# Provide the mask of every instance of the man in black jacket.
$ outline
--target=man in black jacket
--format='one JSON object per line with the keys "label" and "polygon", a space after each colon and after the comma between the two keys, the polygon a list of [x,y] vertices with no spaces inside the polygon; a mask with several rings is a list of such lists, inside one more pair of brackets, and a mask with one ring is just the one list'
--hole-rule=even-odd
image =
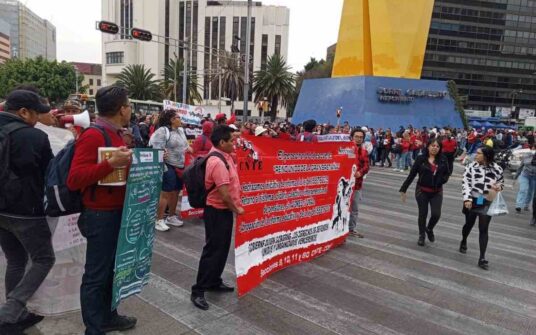
{"label": "man in black jacket", "polygon": [[[0,306],[0,326],[26,328],[42,320],[43,317],[28,312],[25,306],[27,302],[39,287],[51,269],[55,261],[51,238],[51,233],[44,214],[44,175],[49,162],[53,156],[47,135],[40,130],[34,128],[40,114],[49,112],[50,108],[42,103],[42,98],[36,93],[26,90],[15,90],[8,95],[4,106],[5,112],[0,113],[0,135],[7,136],[8,140],[0,141],[3,146],[0,151],[4,153],[1,164],[4,173],[0,174],[0,226],[0,245],[7,259],[7,266],[5,278],[6,302]],[[29,257],[32,265],[25,271]]]}

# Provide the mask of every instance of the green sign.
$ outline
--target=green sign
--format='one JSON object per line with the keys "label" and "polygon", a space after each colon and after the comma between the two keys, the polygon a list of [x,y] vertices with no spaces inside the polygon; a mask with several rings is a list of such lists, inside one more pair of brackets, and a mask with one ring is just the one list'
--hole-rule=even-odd
{"label": "green sign", "polygon": [[120,232],[118,242],[116,254],[113,287],[112,309],[116,308],[122,300],[134,294],[141,292],[142,287],[148,283],[152,256],[153,241],[155,236],[154,229],[162,182],[163,168],[163,151],[152,149],[133,149],[133,156],[128,178]]}

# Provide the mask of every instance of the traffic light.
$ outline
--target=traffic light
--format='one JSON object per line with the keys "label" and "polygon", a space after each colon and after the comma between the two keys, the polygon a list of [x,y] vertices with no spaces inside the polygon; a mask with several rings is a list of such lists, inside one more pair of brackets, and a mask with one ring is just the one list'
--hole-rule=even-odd
{"label": "traffic light", "polygon": [[112,34],[116,34],[119,32],[119,28],[117,24],[110,22],[105,21],[102,21],[98,22],[98,28],[101,32],[106,33]]}
{"label": "traffic light", "polygon": [[152,40],[152,36],[151,32],[144,30],[136,28],[132,28],[131,30],[131,34],[132,38],[137,39],[143,41],[150,41]]}

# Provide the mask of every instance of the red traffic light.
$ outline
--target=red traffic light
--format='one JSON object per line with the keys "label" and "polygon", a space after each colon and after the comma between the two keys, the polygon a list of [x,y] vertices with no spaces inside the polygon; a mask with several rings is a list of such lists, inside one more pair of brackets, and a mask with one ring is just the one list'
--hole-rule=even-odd
{"label": "red traffic light", "polygon": [[151,41],[152,39],[152,33],[148,31],[136,28],[132,28],[134,29],[131,29],[131,34],[132,38],[144,41]]}
{"label": "red traffic light", "polygon": [[104,33],[115,34],[116,34],[119,32],[119,28],[117,24],[110,22],[105,21],[102,21],[98,22],[98,30],[99,30]]}

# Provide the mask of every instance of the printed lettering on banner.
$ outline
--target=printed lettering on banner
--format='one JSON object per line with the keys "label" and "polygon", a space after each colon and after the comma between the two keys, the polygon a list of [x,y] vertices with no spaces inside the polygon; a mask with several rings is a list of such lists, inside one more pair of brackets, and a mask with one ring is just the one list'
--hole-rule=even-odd
{"label": "printed lettering on banner", "polygon": [[242,198],[245,214],[237,217],[235,236],[235,263],[239,296],[243,295],[260,284],[271,274],[286,267],[315,258],[344,242],[349,230],[349,208],[355,182],[355,152],[352,145],[341,137],[335,138],[335,142],[311,143],[294,142],[267,138],[248,138],[238,139],[238,167],[242,191]]}

